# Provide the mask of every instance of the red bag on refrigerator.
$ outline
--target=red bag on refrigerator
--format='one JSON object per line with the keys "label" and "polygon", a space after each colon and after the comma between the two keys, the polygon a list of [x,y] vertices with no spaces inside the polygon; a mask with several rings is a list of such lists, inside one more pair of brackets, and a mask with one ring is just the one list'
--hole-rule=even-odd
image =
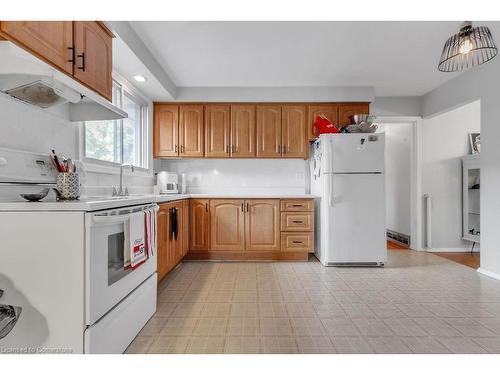
{"label": "red bag on refrigerator", "polygon": [[315,118],[314,123],[314,132],[317,137],[321,134],[330,133],[339,133],[339,129],[327,118],[323,115],[320,115]]}

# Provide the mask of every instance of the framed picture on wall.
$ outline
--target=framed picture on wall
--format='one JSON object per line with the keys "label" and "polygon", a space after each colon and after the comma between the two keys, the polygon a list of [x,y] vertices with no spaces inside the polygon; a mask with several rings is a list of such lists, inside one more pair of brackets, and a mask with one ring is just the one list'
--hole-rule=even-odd
{"label": "framed picture on wall", "polygon": [[480,133],[469,133],[469,140],[472,154],[479,154],[480,152],[481,146],[480,137]]}

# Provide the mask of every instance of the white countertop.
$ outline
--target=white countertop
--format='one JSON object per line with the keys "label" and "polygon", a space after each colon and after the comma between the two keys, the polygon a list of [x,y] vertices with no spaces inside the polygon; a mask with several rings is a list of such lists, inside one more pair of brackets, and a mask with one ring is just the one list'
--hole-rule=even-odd
{"label": "white countertop", "polygon": [[137,205],[152,203],[163,203],[178,200],[191,198],[248,199],[270,199],[275,198],[292,199],[317,198],[309,194],[231,194],[223,194],[211,193],[209,194],[186,194],[154,195],[150,194],[144,195],[134,195],[124,198],[100,197],[83,197],[77,200],[69,201],[57,201],[52,199],[35,202],[22,201],[0,202],[0,211],[95,211]]}

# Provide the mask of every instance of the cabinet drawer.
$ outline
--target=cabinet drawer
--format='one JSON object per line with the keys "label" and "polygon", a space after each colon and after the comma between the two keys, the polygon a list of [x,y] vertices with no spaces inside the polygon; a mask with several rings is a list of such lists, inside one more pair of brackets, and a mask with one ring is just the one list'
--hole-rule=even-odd
{"label": "cabinet drawer", "polygon": [[281,212],[281,231],[313,231],[314,227],[313,226],[313,212]]}
{"label": "cabinet drawer", "polygon": [[309,200],[286,199],[282,199],[281,202],[281,211],[312,211],[313,209],[313,200],[307,199]]}
{"label": "cabinet drawer", "polygon": [[314,240],[313,232],[293,232],[289,233],[285,232],[281,232],[281,237],[282,251],[289,252],[297,251],[298,252],[313,252]]}

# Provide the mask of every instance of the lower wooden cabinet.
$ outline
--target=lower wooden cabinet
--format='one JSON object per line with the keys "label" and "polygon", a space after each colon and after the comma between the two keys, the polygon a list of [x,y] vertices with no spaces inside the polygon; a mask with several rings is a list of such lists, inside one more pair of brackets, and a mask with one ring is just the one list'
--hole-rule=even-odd
{"label": "lower wooden cabinet", "polygon": [[251,260],[307,260],[307,253],[314,250],[314,208],[313,199],[185,199],[161,204],[157,215],[158,244],[157,255],[158,282],[162,280],[174,267],[186,257],[190,259]]}
{"label": "lower wooden cabinet", "polygon": [[244,200],[218,199],[212,199],[210,202],[210,251],[243,251],[245,246],[245,228],[244,221],[245,217],[244,206]]}
{"label": "lower wooden cabinet", "polygon": [[210,201],[207,199],[191,199],[190,206],[189,240],[189,251],[208,251],[210,246],[209,241],[209,233],[210,229],[209,222],[210,217],[209,210]]}
{"label": "lower wooden cabinet", "polygon": [[186,246],[188,229],[186,225],[186,221],[188,217],[188,209],[186,209],[186,204],[189,204],[187,200],[181,200],[168,203],[160,204],[157,216],[157,266],[158,282],[162,280],[182,259],[186,254],[188,246]]}
{"label": "lower wooden cabinet", "polygon": [[184,257],[187,253],[189,250],[189,244],[190,222],[190,203],[188,199],[182,201],[183,210],[182,215],[182,225],[181,229],[182,241],[182,256]]}
{"label": "lower wooden cabinet", "polygon": [[309,252],[313,249],[314,233],[312,232],[301,233],[281,232],[281,246],[282,251],[289,252]]}
{"label": "lower wooden cabinet", "polygon": [[245,201],[245,209],[246,213],[245,220],[245,251],[280,251],[280,203],[279,199],[252,199]]}
{"label": "lower wooden cabinet", "polygon": [[159,210],[157,214],[157,275],[158,281],[164,278],[169,271],[169,264],[171,263],[169,229],[170,222],[169,218],[169,214],[170,204],[159,204]]}

